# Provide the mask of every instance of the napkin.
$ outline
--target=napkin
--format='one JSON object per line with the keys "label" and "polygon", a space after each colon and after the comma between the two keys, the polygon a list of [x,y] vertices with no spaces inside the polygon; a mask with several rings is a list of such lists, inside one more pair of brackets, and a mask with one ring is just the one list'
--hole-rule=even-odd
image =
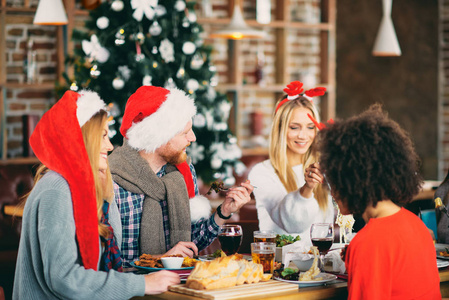
{"label": "napkin", "polygon": [[341,249],[339,250],[337,250],[329,252],[325,257],[325,261],[333,263],[332,264],[332,271],[340,274],[344,274],[346,270],[344,261],[340,258]]}
{"label": "napkin", "polygon": [[308,260],[311,258],[313,258],[313,254],[307,254],[310,249],[312,243],[301,240],[291,244],[287,245],[283,247],[282,248],[282,262],[286,268],[287,267],[288,267],[291,261],[294,259]]}

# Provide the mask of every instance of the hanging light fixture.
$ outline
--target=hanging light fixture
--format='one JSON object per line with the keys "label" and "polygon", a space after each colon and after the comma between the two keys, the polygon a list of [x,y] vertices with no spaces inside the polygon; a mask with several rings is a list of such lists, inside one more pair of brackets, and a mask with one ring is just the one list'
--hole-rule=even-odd
{"label": "hanging light fixture", "polygon": [[235,3],[232,17],[229,25],[222,29],[215,32],[210,35],[210,37],[215,38],[223,38],[232,39],[236,40],[245,38],[246,39],[255,39],[264,38],[266,35],[264,31],[254,29],[248,26],[244,20],[240,6],[240,1],[236,0]]}
{"label": "hanging light fixture", "polygon": [[66,14],[62,0],[40,0],[39,2],[33,22],[33,24],[42,25],[64,25],[68,23],[67,14]]}
{"label": "hanging light fixture", "polygon": [[401,51],[396,35],[391,16],[392,0],[382,0],[383,8],[383,16],[381,22],[372,53],[373,56],[401,56]]}

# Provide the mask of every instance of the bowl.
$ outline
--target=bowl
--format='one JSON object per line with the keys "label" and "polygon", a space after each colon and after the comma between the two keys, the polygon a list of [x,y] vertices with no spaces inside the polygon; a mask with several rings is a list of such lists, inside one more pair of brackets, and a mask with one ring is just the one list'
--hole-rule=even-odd
{"label": "bowl", "polygon": [[307,257],[299,257],[291,260],[296,265],[299,270],[299,271],[304,272],[310,269],[313,263],[314,258],[313,256],[309,257],[310,256],[306,254]]}
{"label": "bowl", "polygon": [[182,266],[184,259],[183,257],[161,257],[162,265],[163,263],[164,268],[171,269],[180,269]]}

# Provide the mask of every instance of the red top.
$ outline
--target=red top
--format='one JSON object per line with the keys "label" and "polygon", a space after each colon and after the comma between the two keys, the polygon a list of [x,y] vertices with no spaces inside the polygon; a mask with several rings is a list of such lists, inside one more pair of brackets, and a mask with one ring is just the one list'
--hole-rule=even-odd
{"label": "red top", "polygon": [[428,229],[418,217],[403,207],[398,213],[387,217],[370,219],[363,229],[358,232],[351,242],[347,250],[345,263],[348,274],[348,289],[349,299],[435,299],[441,299],[439,274],[437,268],[435,247]]}

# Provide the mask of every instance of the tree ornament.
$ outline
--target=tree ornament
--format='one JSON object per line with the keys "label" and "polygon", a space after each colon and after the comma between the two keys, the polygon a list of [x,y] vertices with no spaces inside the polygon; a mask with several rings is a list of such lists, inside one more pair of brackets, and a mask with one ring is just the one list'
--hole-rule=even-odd
{"label": "tree ornament", "polygon": [[124,3],[120,0],[114,0],[111,4],[111,9],[117,12],[122,11],[124,7]]}
{"label": "tree ornament", "polygon": [[141,32],[140,32],[136,34],[135,37],[136,41],[138,41],[141,46],[144,43],[145,39],[145,35]]}
{"label": "tree ornament", "polygon": [[140,62],[140,61],[144,60],[145,56],[141,51],[141,45],[139,41],[136,41],[136,53],[135,58],[136,62]]}
{"label": "tree ornament", "polygon": [[207,98],[210,102],[214,102],[217,96],[217,94],[215,90],[211,87],[208,87],[206,92],[206,96]]}
{"label": "tree ornament", "polygon": [[109,20],[108,18],[103,16],[103,17],[98,18],[96,22],[97,27],[100,29],[106,29],[109,25]]}
{"label": "tree ornament", "polygon": [[242,162],[238,161],[235,165],[234,169],[237,175],[241,176],[244,175],[244,171],[245,172],[247,168],[246,167]]}
{"label": "tree ornament", "polygon": [[211,160],[210,163],[212,168],[214,169],[218,169],[222,166],[223,162],[222,160],[215,155],[214,155]]}
{"label": "tree ornament", "polygon": [[117,90],[119,90],[123,89],[123,88],[125,84],[125,82],[120,77],[116,77],[113,81],[112,84],[113,88]]}
{"label": "tree ornament", "polygon": [[199,128],[204,128],[202,127],[206,126],[206,119],[204,115],[200,113],[198,113],[193,119],[193,126]]}
{"label": "tree ornament", "polygon": [[193,94],[199,88],[199,84],[197,80],[192,78],[187,81],[186,86],[190,94]]}
{"label": "tree ornament", "polygon": [[131,75],[131,71],[128,66],[129,65],[123,65],[118,67],[118,71],[121,77],[122,78],[127,81],[128,81]]}
{"label": "tree ornament", "polygon": [[90,61],[97,61],[101,63],[103,63],[107,61],[109,57],[109,51],[105,48],[101,46],[96,35],[92,34],[90,42],[84,39],[82,42],[82,48],[83,50],[90,59]]}
{"label": "tree ornament", "polygon": [[108,111],[111,116],[115,118],[116,117],[120,115],[121,113],[119,106],[116,102],[112,102],[108,104]]}
{"label": "tree ornament", "polygon": [[133,18],[140,22],[143,18],[144,14],[148,20],[152,20],[154,17],[155,13],[154,9],[157,5],[158,0],[131,0],[131,6],[133,10],[134,8]]}
{"label": "tree ornament", "polygon": [[156,55],[158,52],[158,50],[157,46],[153,46],[151,53],[154,55]]}
{"label": "tree ornament", "polygon": [[70,86],[70,90],[77,92],[79,88],[80,87],[78,87],[76,82],[72,82]]}
{"label": "tree ornament", "polygon": [[227,123],[223,122],[217,122],[219,123],[214,123],[213,128],[216,131],[225,131],[229,128],[228,127]]}
{"label": "tree ornament", "polygon": [[156,69],[158,67],[158,63],[155,61],[153,61],[152,65],[153,69]]}
{"label": "tree ornament", "polygon": [[167,90],[168,89],[176,88],[176,84],[174,82],[173,78],[170,77],[167,81],[164,86]]}
{"label": "tree ornament", "polygon": [[189,19],[185,16],[184,17],[182,21],[182,25],[184,28],[188,28],[190,25]]}
{"label": "tree ornament", "polygon": [[90,70],[90,74],[92,78],[98,78],[99,75],[100,77],[101,72],[102,71],[98,70],[98,66],[96,64],[92,66]]}
{"label": "tree ornament", "polygon": [[180,79],[184,78],[185,74],[185,70],[183,66],[184,65],[181,65],[176,74],[176,76],[179,80]]}
{"label": "tree ornament", "polygon": [[230,166],[226,166],[226,172],[225,177],[223,181],[224,185],[227,186],[231,186],[235,185],[236,180],[235,179],[232,173],[232,167]]}
{"label": "tree ornament", "polygon": [[122,28],[118,30],[115,36],[116,40],[115,38],[115,44],[118,46],[122,45],[126,42],[125,41],[124,29]]}
{"label": "tree ornament", "polygon": [[149,33],[153,36],[158,36],[162,32],[162,28],[156,19],[149,28]]}
{"label": "tree ornament", "polygon": [[196,48],[195,44],[189,41],[188,41],[184,43],[182,47],[182,50],[184,54],[189,55],[193,54],[196,50]]}
{"label": "tree ornament", "polygon": [[145,75],[143,78],[142,84],[147,86],[151,86],[152,84],[152,76],[150,75]]}
{"label": "tree ornament", "polygon": [[175,60],[174,57],[174,47],[172,42],[166,38],[167,39],[162,40],[160,46],[159,45],[159,50],[161,54],[161,56],[165,61],[167,63],[172,62]]}
{"label": "tree ornament", "polygon": [[167,12],[166,7],[162,5],[159,5],[154,9],[157,16],[157,17],[161,17],[165,15]]}
{"label": "tree ornament", "polygon": [[193,12],[195,11],[189,11],[187,17],[190,23],[195,23],[197,20],[197,15]]}
{"label": "tree ornament", "polygon": [[179,12],[184,11],[186,7],[186,5],[185,1],[181,0],[177,0],[179,1],[176,1],[175,5],[175,9]]}
{"label": "tree ornament", "polygon": [[194,142],[186,149],[189,156],[193,164],[195,164],[204,159],[204,150],[206,148],[202,145],[197,144],[199,143]]}

